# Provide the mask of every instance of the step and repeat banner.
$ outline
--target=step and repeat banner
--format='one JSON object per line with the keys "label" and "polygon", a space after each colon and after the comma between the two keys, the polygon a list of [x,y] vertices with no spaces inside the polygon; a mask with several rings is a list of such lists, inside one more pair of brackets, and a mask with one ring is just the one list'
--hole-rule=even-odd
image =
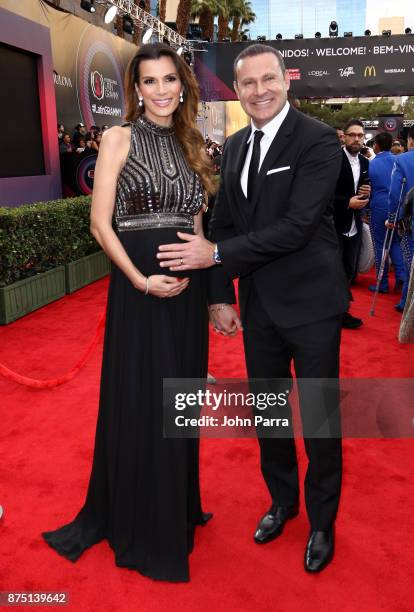
{"label": "step and repeat banner", "polygon": [[72,128],[81,121],[88,127],[92,125],[119,125],[123,119],[125,104],[123,86],[124,76],[127,64],[136,51],[137,47],[101,29],[91,25],[83,20],[68,16],[62,19],[56,12],[51,28],[52,49],[54,64],[54,77],[58,118],[67,128]]}
{"label": "step and repeat banner", "polygon": [[[297,97],[317,98],[322,97],[359,97],[412,95],[414,91],[414,36],[408,35],[384,37],[384,36],[270,41],[265,43],[279,50],[282,54],[291,78],[291,92]],[[251,43],[247,42],[205,44],[206,52],[196,53],[196,71],[204,100],[236,100],[236,95],[233,89],[233,63],[237,55]]]}
{"label": "step and repeat banner", "polygon": [[[124,87],[124,74],[130,58],[136,53],[137,47],[111,34],[80,19],[69,16],[62,17],[55,13],[51,28],[52,49],[54,64],[54,78],[58,121],[64,124],[66,131],[72,133],[75,125],[81,122],[88,128],[95,124],[100,127],[119,125],[123,122],[125,110]],[[86,148],[82,154],[74,153],[61,155],[61,165],[64,190],[65,194],[88,194],[92,193],[94,171],[97,155]]]}

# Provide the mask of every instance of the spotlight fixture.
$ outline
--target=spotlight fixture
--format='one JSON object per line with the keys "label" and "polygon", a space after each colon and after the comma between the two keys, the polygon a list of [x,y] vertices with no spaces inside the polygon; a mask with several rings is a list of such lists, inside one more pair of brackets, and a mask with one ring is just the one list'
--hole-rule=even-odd
{"label": "spotlight fixture", "polygon": [[364,33],[365,36],[371,36],[371,30],[367,29],[366,29]]}
{"label": "spotlight fixture", "polygon": [[[246,41],[248,40],[248,36],[245,34],[243,34],[241,38],[242,41]],[[209,38],[208,41],[209,42],[211,42]]]}
{"label": "spotlight fixture", "polygon": [[257,37],[257,41],[261,42],[266,41],[266,36],[262,35],[258,36]]}
{"label": "spotlight fixture", "polygon": [[408,27],[406,28],[405,29],[405,34],[407,35],[411,35],[412,33],[412,29]]}
{"label": "spotlight fixture", "polygon": [[392,36],[391,35],[391,30],[382,30],[382,35],[388,37]]}
{"label": "spotlight fixture", "polygon": [[94,6],[94,0],[81,0],[81,2],[80,4],[82,9],[91,13],[94,13],[96,10]]}
{"label": "spotlight fixture", "polygon": [[329,36],[332,37],[337,37],[338,35],[338,25],[336,21],[331,21],[330,25],[329,26]]}
{"label": "spotlight fixture", "polygon": [[229,37],[224,37],[222,40],[222,42],[231,42],[231,38]]}
{"label": "spotlight fixture", "polygon": [[123,18],[123,30],[128,34],[133,35],[134,33],[134,23],[132,18],[128,15],[124,15]]}
{"label": "spotlight fixture", "polygon": [[282,40],[283,37],[281,33],[277,33],[276,36],[276,40]]}
{"label": "spotlight fixture", "polygon": [[142,42],[143,44],[147,44],[150,40],[152,36],[153,32],[153,30],[152,28],[148,28],[144,33],[142,37]]}
{"label": "spotlight fixture", "polygon": [[353,36],[353,32],[351,31],[346,31],[348,32],[344,32],[344,37],[351,37]]}
{"label": "spotlight fixture", "polygon": [[316,33],[315,31],[315,38],[321,38],[321,32],[317,31]]}
{"label": "spotlight fixture", "polygon": [[177,51],[177,55],[181,55],[182,54],[184,49],[183,48],[181,45],[177,50],[176,53]]}
{"label": "spotlight fixture", "polygon": [[304,38],[303,34],[295,34],[294,38],[297,39],[302,39]]}
{"label": "spotlight fixture", "polygon": [[117,13],[117,7],[113,5],[112,4],[105,12],[104,16],[104,20],[105,24],[110,24],[114,19]]}
{"label": "spotlight fixture", "polygon": [[188,65],[190,67],[194,66],[193,65],[192,56],[191,52],[187,51],[185,51],[183,57],[185,61]]}

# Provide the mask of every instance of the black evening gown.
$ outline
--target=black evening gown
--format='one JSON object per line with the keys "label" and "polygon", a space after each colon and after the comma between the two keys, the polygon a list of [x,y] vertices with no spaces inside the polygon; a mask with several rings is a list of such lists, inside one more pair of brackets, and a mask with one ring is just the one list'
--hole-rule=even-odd
{"label": "black evening gown", "polygon": [[[110,279],[101,381],[100,401],[92,469],[85,504],[72,522],[56,530],[43,533],[44,539],[61,555],[74,561],[90,546],[106,538],[114,551],[116,565],[130,568],[155,579],[177,582],[189,580],[188,556],[193,547],[195,525],[205,524],[208,517],[201,510],[199,479],[199,445],[196,439],[163,438],[162,378],[205,378],[207,374],[208,322],[205,271],[190,271],[190,285],[178,297],[161,299],[137,291],[120,270],[113,265]],[[115,212],[118,235],[130,258],[145,275],[165,273],[159,266],[156,256],[159,244],[177,242],[176,231],[193,232],[193,215],[199,211],[202,203],[202,188],[198,177],[188,165],[172,128],[163,128],[141,116],[131,126],[131,148],[118,180]]]}

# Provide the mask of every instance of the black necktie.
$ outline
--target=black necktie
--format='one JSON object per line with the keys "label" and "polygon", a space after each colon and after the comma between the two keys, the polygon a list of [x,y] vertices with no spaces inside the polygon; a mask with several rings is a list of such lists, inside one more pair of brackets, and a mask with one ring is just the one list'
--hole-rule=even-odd
{"label": "black necktie", "polygon": [[253,198],[255,182],[256,181],[259,169],[260,155],[260,143],[261,139],[264,134],[261,130],[256,130],[254,133],[254,140],[252,154],[250,162],[248,174],[247,193],[248,200],[251,202]]}

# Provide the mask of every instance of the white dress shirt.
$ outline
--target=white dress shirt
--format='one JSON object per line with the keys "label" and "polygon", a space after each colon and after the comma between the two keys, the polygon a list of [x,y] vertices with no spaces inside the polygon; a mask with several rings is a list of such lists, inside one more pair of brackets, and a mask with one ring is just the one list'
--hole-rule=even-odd
{"label": "white dress shirt", "polygon": [[281,111],[274,118],[261,128],[257,128],[254,124],[253,120],[251,120],[251,134],[247,142],[249,146],[246,156],[245,162],[241,174],[241,186],[244,194],[247,199],[247,187],[249,167],[252,154],[254,138],[254,132],[260,129],[263,133],[260,143],[260,153],[259,170],[274,138],[275,138],[280,127],[287,115],[290,107],[290,104],[286,101],[285,105]]}
{"label": "white dress shirt", "polygon": [[[354,190],[355,194],[357,193],[359,178],[360,180],[360,165],[358,153],[356,156],[351,155],[347,150],[345,146],[343,149],[350,163],[354,180]],[[355,221],[355,216],[353,212],[352,218],[352,222],[350,230],[342,234],[348,237],[351,237],[357,234],[357,229]]]}

